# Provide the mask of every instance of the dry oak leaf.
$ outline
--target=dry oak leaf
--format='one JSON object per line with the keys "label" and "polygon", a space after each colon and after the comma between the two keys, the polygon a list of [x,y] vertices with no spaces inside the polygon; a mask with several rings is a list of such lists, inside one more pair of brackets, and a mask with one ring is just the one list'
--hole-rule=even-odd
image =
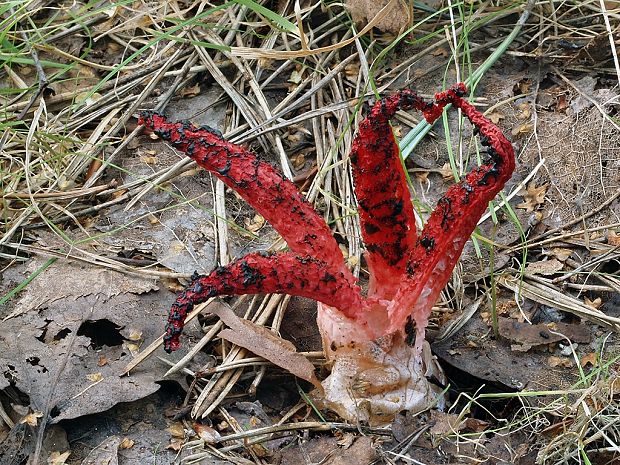
{"label": "dry oak leaf", "polygon": [[560,367],[569,368],[573,366],[573,361],[569,358],[554,356],[550,356],[548,359],[548,363],[550,367],[554,368],[556,367]]}
{"label": "dry oak leaf", "polygon": [[524,201],[523,203],[517,205],[517,208],[525,209],[528,212],[533,212],[538,206],[543,204],[545,195],[549,185],[548,183],[543,184],[542,186],[536,187],[532,181],[527,187],[524,191],[523,188],[517,195],[523,197]]}
{"label": "dry oak leaf", "polygon": [[593,352],[587,354],[580,358],[580,364],[582,368],[586,367],[588,363],[589,364],[593,366],[593,367],[597,365],[598,358],[597,353]]}

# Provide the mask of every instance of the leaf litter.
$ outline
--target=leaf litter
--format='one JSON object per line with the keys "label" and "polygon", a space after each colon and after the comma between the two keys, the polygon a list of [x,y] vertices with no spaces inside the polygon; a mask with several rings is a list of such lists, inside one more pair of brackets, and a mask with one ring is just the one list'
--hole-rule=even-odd
{"label": "leaf litter", "polygon": [[[31,289],[35,291],[26,293],[16,302],[14,310],[3,320],[3,333],[0,339],[0,363],[10,369],[9,376],[3,380],[20,391],[28,394],[31,407],[37,412],[55,411],[51,423],[107,410],[117,403],[139,399],[158,390],[156,373],[144,371],[129,378],[118,377],[131,354],[124,345],[134,331],[140,331],[144,337],[150,339],[160,332],[155,320],[162,317],[157,304],[164,298],[153,279],[140,278],[68,262],[57,262],[50,267],[50,272],[33,281]],[[40,265],[41,261],[33,260],[25,271],[30,272]],[[98,363],[105,356],[106,364]],[[150,293],[149,298],[140,295]]]}

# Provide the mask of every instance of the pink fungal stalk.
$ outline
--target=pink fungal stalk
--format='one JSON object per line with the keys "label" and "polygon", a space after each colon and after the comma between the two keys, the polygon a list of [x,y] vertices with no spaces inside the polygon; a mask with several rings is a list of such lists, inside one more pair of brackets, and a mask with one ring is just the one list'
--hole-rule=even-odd
{"label": "pink fungal stalk", "polygon": [[[318,302],[318,323],[332,374],[323,382],[325,405],[347,419],[383,423],[389,421],[401,410],[420,410],[433,402],[438,390],[427,378],[434,376],[441,380],[441,370],[435,367],[424,337],[431,309],[448,280],[465,244],[488,205],[510,177],[515,165],[513,148],[501,131],[464,99],[465,85],[459,84],[446,91],[436,94],[434,102],[427,102],[408,89],[377,102],[360,125],[350,156],[370,281],[366,296],[345,264],[340,250],[327,225],[291,182],[287,180],[274,168],[244,148],[226,141],[214,129],[197,127],[185,122],[171,122],[158,113],[144,112],[139,121],[235,190],[277,230],[290,247],[288,252],[269,254],[250,254],[204,276],[195,275],[187,289],[180,294],[171,309],[165,336],[165,349],[169,352],[177,349],[185,318],[194,305],[215,296],[266,293],[282,293],[312,298]],[[450,187],[428,219],[423,230],[417,236],[413,208],[397,145],[389,122],[399,108],[420,110],[428,122],[433,124],[448,103],[460,109],[479,132],[482,146],[487,146],[488,159],[483,165],[472,170],[461,182]]]}

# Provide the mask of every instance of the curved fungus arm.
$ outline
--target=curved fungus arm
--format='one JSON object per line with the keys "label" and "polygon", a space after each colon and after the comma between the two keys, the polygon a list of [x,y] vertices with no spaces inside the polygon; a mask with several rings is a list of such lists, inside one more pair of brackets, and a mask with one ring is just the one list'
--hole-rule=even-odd
{"label": "curved fungus arm", "polygon": [[407,319],[411,315],[415,321],[419,337],[423,334],[432,306],[449,279],[465,244],[490,202],[503,187],[515,168],[515,154],[512,146],[502,133],[500,129],[487,119],[462,97],[466,88],[461,84],[437,95],[436,99],[439,105],[451,103],[462,111],[480,133],[482,145],[488,147],[488,160],[482,165],[470,171],[461,182],[450,187],[446,193],[438,202],[421,233],[414,249],[408,259],[406,279],[402,283],[395,297],[388,307],[391,331],[402,329]]}
{"label": "curved fungus arm", "polygon": [[377,101],[368,114],[360,123],[358,133],[353,141],[350,157],[362,234],[367,251],[366,256],[370,277],[369,295],[388,300],[392,298],[396,292],[401,278],[405,276],[405,268],[407,257],[416,243],[415,217],[398,145],[389,122],[399,108],[412,108],[417,103],[424,104],[413,92],[404,91]]}
{"label": "curved fungus arm", "polygon": [[177,298],[171,308],[164,338],[164,347],[167,352],[177,350],[180,346],[179,337],[183,329],[185,318],[195,305],[216,296],[229,295],[280,293],[311,298],[342,310],[347,317],[353,318],[365,308],[366,304],[357,285],[340,271],[335,270],[323,261],[309,257],[302,257],[292,253],[265,254],[259,253],[252,253],[234,261],[224,267],[218,267],[208,275],[194,275],[190,284]]}
{"label": "curved fungus arm", "polygon": [[274,227],[287,243],[292,251],[302,255],[313,256],[329,264],[331,268],[340,270],[350,280],[354,279],[349,269],[345,266],[343,256],[330,230],[323,219],[305,199],[293,183],[283,177],[272,165],[257,158],[257,156],[243,147],[224,140],[218,131],[207,127],[197,127],[187,122],[170,122],[164,115],[148,111],[141,114],[138,122],[154,132],[196,161],[199,166],[211,172],[242,197]]}

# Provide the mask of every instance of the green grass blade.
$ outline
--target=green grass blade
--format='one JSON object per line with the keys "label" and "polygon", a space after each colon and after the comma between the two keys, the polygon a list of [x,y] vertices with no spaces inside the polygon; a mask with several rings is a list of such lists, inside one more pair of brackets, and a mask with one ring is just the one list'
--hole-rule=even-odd
{"label": "green grass blade", "polygon": [[234,0],[236,4],[242,5],[247,7],[256,13],[264,17],[281,29],[288,32],[298,35],[301,34],[297,26],[285,18],[271,10],[259,4],[252,0]]}

